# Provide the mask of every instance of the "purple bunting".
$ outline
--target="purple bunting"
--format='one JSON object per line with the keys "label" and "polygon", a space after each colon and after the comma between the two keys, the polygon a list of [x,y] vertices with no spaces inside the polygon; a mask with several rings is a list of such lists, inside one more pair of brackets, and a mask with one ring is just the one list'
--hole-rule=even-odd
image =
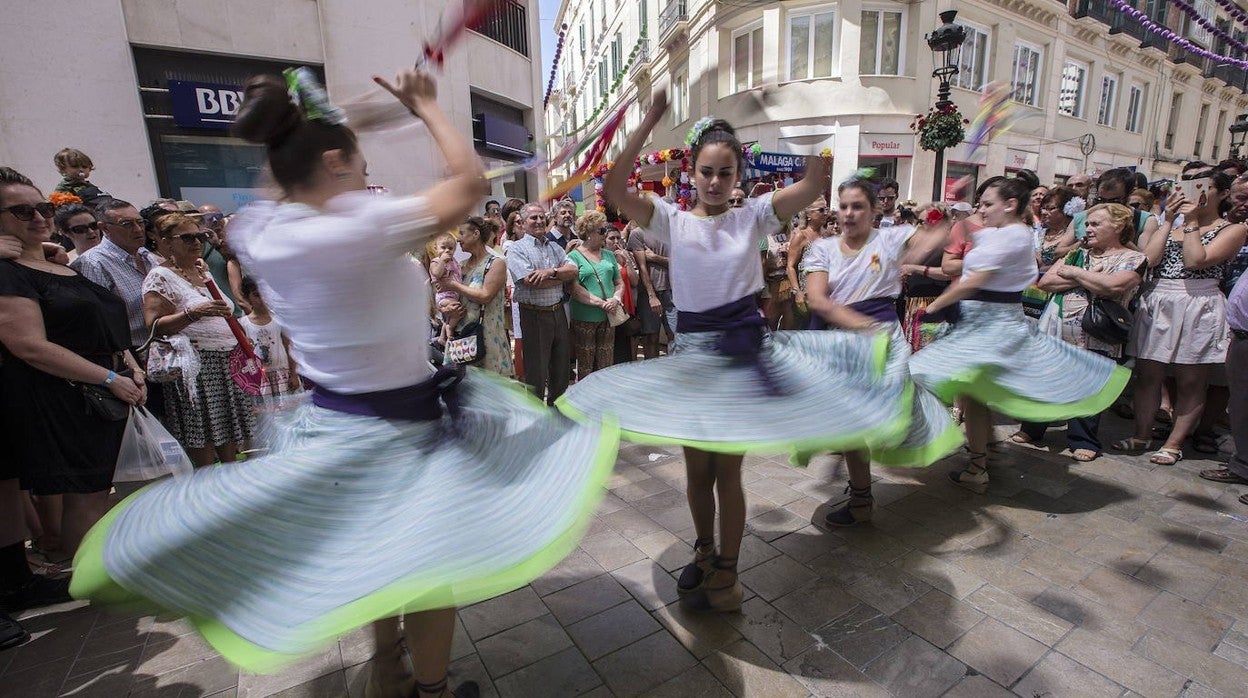
{"label": "purple bunting", "polygon": [[1248,52],[1248,46],[1234,38],[1198,12],[1194,6],[1184,0],[1171,0],[1171,2],[1184,12],[1192,21],[1198,24],[1203,28],[1226,42],[1230,46],[1242,52]]}
{"label": "purple bunting", "polygon": [[1121,12],[1138,20],[1143,28],[1150,33],[1160,37],[1188,52],[1216,61],[1220,64],[1236,65],[1242,69],[1248,69],[1248,60],[1240,59],[1219,55],[1203,48],[1182,37],[1169,29],[1156,23],[1144,13],[1137,10],[1124,0],[1109,0],[1109,2]]}

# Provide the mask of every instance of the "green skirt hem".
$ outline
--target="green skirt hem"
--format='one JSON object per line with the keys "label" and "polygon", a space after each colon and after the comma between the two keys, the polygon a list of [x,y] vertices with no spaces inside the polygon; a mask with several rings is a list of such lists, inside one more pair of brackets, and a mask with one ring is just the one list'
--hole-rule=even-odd
{"label": "green skirt hem", "polygon": [[961,447],[964,440],[963,431],[955,424],[951,424],[933,441],[920,447],[871,450],[872,460],[882,465],[892,467],[926,467],[957,451]]}
{"label": "green skirt hem", "polygon": [[1131,376],[1130,371],[1121,366],[1116,366],[1103,387],[1096,393],[1080,400],[1068,403],[1044,403],[1021,396],[996,383],[990,370],[979,368],[942,382],[931,391],[943,401],[951,405],[957,397],[965,396],[975,400],[1002,414],[1025,421],[1034,422],[1054,422],[1078,417],[1098,414],[1111,406],[1125,388]]}

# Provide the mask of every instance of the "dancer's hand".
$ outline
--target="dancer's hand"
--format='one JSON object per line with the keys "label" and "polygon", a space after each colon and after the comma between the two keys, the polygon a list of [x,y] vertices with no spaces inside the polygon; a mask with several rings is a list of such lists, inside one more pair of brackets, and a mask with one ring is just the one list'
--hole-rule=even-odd
{"label": "dancer's hand", "polygon": [[663,115],[667,111],[668,105],[668,101],[667,92],[660,90],[653,93],[652,99],[652,103],[643,120],[643,129],[648,131],[658,124]]}
{"label": "dancer's hand", "polygon": [[437,92],[435,82],[429,74],[421,70],[409,69],[398,73],[395,80],[397,86],[379,76],[374,76],[374,81],[388,91],[415,115],[420,117],[428,106],[436,103]]}

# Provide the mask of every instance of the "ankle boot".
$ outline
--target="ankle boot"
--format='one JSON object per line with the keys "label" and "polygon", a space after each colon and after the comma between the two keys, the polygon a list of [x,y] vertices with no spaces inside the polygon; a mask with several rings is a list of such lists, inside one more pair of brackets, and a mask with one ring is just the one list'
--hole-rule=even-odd
{"label": "ankle boot", "polygon": [[744,593],[738,581],[736,558],[722,558],[716,557],[711,570],[706,576],[702,588],[682,599],[682,604],[692,610],[700,612],[735,612],[740,610]]}
{"label": "ankle boot", "polygon": [[385,633],[377,632],[378,648],[373,660],[372,668],[364,692],[365,698],[401,698],[410,694],[413,687],[413,678],[409,675],[404,658],[404,645],[398,635],[398,618],[378,621],[382,623],[393,623],[393,629],[387,628]]}
{"label": "ankle boot", "polygon": [[856,488],[848,484],[844,492],[851,495],[849,499],[842,507],[825,515],[825,521],[829,526],[846,527],[860,523],[869,522],[872,518],[874,507],[874,501],[870,486],[863,488]]}
{"label": "ankle boot", "polygon": [[683,569],[678,580],[677,592],[682,596],[693,593],[701,588],[707,575],[712,568],[712,563],[715,557],[714,538],[698,539],[694,543],[695,553],[694,560]]}
{"label": "ankle boot", "polygon": [[987,468],[987,453],[968,451],[967,469],[948,473],[950,480],[955,484],[982,495],[988,487],[989,479]]}

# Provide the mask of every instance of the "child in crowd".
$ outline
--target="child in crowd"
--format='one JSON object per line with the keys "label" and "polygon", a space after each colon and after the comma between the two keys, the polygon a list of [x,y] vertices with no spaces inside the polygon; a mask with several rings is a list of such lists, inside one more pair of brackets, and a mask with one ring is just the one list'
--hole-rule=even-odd
{"label": "child in crowd", "polygon": [[53,191],[73,194],[79,197],[83,203],[89,206],[97,199],[109,196],[107,192],[100,189],[88,180],[95,167],[90,157],[81,151],[73,148],[62,148],[54,157],[54,164],[63,178]]}
{"label": "child in crowd", "polygon": [[[462,283],[462,270],[454,255],[457,243],[454,237],[447,232],[436,238],[433,243],[433,254],[430,259],[429,274],[436,288],[440,285],[446,289],[445,282],[453,281]],[[438,290],[435,297],[435,304],[442,318],[441,338],[440,343],[444,346],[453,338],[455,330],[464,317],[465,313],[458,293],[452,290]]]}
{"label": "child in crowd", "polygon": [[260,392],[263,397],[276,397],[301,391],[301,383],[295,368],[295,364],[288,351],[288,340],[280,325],[273,319],[256,283],[252,278],[244,276],[239,285],[243,297],[250,306],[252,312],[240,318],[240,323],[265,367],[265,380]]}

